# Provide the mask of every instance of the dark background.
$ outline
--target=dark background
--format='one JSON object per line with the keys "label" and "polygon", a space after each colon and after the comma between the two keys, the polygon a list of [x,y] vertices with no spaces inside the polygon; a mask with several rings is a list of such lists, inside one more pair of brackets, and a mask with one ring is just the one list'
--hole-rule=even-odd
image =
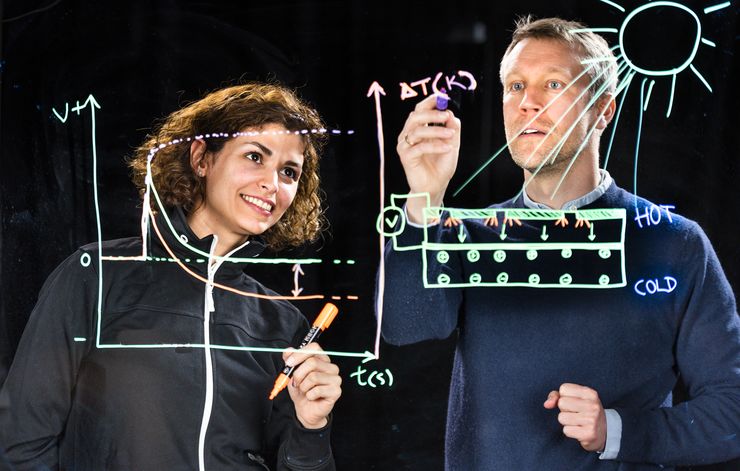
{"label": "dark background", "polygon": [[[408,83],[443,72],[470,71],[478,80],[478,90],[461,94],[454,112],[463,120],[461,161],[450,188],[455,189],[504,142],[497,68],[517,15],[556,16],[582,20],[594,27],[619,27],[626,14],[600,1],[520,1],[517,6],[493,6],[493,2],[309,1],[280,2],[212,1],[106,2],[75,0],[27,0],[2,3],[0,74],[1,229],[2,264],[0,270],[0,382],[5,375],[40,286],[54,267],[80,245],[96,240],[91,157],[90,108],[62,123],[53,115],[93,94],[102,107],[96,112],[99,191],[104,239],[135,235],[138,229],[139,203],[123,161],[143,139],[153,121],[216,88],[252,79],[274,79],[299,89],[300,94],[315,105],[330,128],[355,131],[354,135],[333,137],[322,161],[322,177],[331,229],[317,245],[287,255],[321,257],[323,264],[304,266],[303,292],[339,295],[340,319],[321,340],[326,349],[357,352],[374,349],[373,287],[378,258],[378,156],[374,104],[366,95],[371,82],[378,81],[388,94],[381,98],[386,146],[386,196],[407,191],[394,148],[399,130],[417,99],[401,100],[399,82]],[[657,203],[676,205],[676,211],[699,222],[713,242],[737,296],[740,287],[739,132],[737,113],[739,75],[738,4],[707,15],[701,10],[720,1],[685,2],[701,18],[702,36],[716,43],[716,48],[701,45],[693,63],[713,87],[711,94],[688,69],[679,75],[671,118],[665,118],[671,78],[658,76],[644,120],[640,146],[638,193]],[[442,469],[446,399],[454,339],[399,348],[381,344],[381,359],[362,365],[368,372],[391,370],[393,386],[361,387],[351,375],[362,364],[358,358],[335,358],[344,375],[344,394],[336,409],[333,441],[339,469],[428,470]],[[667,8],[637,17],[625,43],[644,64],[662,67],[680,60],[694,35],[688,16]],[[521,184],[521,173],[504,154],[457,198],[447,197],[447,206],[480,207],[511,197]],[[611,175],[625,188],[631,190],[642,75],[637,77],[628,93],[609,164]],[[260,279],[279,292],[289,294],[294,279],[288,265],[261,270]],[[297,303],[310,318],[320,308],[319,303]],[[645,2],[621,1],[628,13]],[[705,469],[740,469],[738,462]],[[618,35],[604,33],[612,45]]]}

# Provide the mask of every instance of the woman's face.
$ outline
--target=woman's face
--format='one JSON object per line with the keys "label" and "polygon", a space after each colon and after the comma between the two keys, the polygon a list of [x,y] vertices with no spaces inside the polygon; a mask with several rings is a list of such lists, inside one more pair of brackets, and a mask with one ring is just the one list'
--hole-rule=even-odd
{"label": "woman's face", "polygon": [[242,132],[257,131],[261,133],[253,136],[240,136],[229,140],[220,151],[213,155],[203,155],[203,142],[195,143],[191,148],[191,159],[196,172],[205,180],[205,200],[191,215],[189,221],[198,236],[216,234],[222,243],[234,247],[250,236],[262,234],[279,220],[292,203],[296,194],[304,160],[303,154],[305,146],[301,136],[291,133],[285,133],[285,128],[277,124],[268,124],[258,129],[248,128]]}

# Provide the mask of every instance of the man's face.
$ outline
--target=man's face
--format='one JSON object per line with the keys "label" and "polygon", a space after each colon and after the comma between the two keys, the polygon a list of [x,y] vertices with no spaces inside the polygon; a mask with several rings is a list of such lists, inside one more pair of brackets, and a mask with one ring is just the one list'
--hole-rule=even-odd
{"label": "man's face", "polygon": [[[579,57],[567,44],[556,40],[527,38],[518,43],[503,61],[501,68],[504,89],[503,98],[503,111],[506,136],[514,163],[533,174],[543,160],[548,159],[538,174],[561,173],[567,167],[598,115],[595,106],[579,120],[578,119],[591,98],[590,93],[584,93],[579,100],[578,96],[589,86],[589,79],[585,74],[562,95],[558,96],[583,70]],[[594,133],[579,159],[598,156],[598,133]],[[578,120],[570,135],[563,141],[568,129]],[[553,103],[533,121],[531,120],[551,102]],[[562,145],[561,151],[551,155],[552,150]]]}

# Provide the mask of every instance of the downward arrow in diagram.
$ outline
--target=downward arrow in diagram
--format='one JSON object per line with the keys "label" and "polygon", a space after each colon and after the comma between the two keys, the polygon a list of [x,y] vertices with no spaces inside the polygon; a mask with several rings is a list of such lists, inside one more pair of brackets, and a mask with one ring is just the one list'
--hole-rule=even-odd
{"label": "downward arrow in diagram", "polygon": [[590,232],[588,239],[591,241],[593,241],[596,237],[594,233],[594,223],[591,223]]}
{"label": "downward arrow in diagram", "polygon": [[546,226],[543,225],[542,230],[541,239],[544,241],[546,241],[549,237],[546,232]]}
{"label": "downward arrow in diagram", "polygon": [[459,233],[457,237],[460,243],[462,243],[466,240],[467,236],[467,235],[464,231],[464,225],[460,224],[460,228]]}

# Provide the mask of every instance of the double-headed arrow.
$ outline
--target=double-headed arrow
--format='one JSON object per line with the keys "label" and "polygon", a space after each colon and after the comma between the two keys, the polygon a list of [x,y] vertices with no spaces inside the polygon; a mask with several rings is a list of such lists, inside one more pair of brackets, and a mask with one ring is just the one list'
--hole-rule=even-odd
{"label": "double-headed arrow", "polygon": [[301,264],[294,264],[291,269],[294,274],[293,282],[294,280],[294,288],[291,292],[295,298],[304,290],[299,287],[299,276],[304,274],[301,268]]}

